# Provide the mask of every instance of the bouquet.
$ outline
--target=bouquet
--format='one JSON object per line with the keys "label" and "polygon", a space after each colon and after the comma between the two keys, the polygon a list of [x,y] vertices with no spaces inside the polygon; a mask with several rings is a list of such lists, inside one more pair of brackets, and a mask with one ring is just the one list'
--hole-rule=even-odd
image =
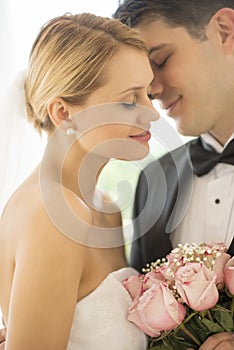
{"label": "bouquet", "polygon": [[203,243],[199,244],[180,244],[165,258],[150,264],[137,276],[132,276],[122,282],[132,298],[132,303],[128,311],[128,320],[134,323],[149,336],[149,350],[164,350],[173,349],[186,350],[190,347],[196,349],[211,335],[221,332],[234,332],[234,258],[227,254],[225,244],[219,243],[212,246]]}

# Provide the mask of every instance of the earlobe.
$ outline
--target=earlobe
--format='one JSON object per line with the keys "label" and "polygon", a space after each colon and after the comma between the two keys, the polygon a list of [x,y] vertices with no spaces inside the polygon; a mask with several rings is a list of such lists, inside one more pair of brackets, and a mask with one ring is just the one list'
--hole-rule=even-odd
{"label": "earlobe", "polygon": [[62,99],[55,99],[48,104],[47,109],[50,118],[55,126],[59,127],[63,122],[69,118],[70,114],[68,109],[67,106]]}
{"label": "earlobe", "polygon": [[216,22],[218,27],[219,35],[221,40],[221,44],[222,44],[225,50],[225,52],[230,53],[234,50],[234,10],[229,8],[224,8],[216,12],[215,17]]}

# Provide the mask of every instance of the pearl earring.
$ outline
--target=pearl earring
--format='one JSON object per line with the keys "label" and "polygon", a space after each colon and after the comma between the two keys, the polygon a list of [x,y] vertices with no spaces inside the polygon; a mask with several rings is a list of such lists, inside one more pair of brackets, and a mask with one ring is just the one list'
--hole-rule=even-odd
{"label": "pearl earring", "polygon": [[75,130],[71,127],[66,130],[66,134],[69,136],[74,134],[75,132]]}

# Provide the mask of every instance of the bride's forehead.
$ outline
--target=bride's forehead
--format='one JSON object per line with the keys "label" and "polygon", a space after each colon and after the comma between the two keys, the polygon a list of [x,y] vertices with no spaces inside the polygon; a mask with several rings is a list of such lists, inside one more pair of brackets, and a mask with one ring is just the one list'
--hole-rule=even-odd
{"label": "bride's forehead", "polygon": [[148,56],[146,52],[134,49],[123,49],[115,54],[109,61],[105,67],[103,72],[106,78],[106,85],[110,85],[114,83],[123,84],[125,88],[126,82],[130,86],[139,86],[147,84],[153,79],[153,75]]}
{"label": "bride's forehead", "polygon": [[113,55],[108,61],[105,67],[110,69],[113,66],[120,66],[124,67],[127,64],[134,64],[135,60],[138,64],[140,61],[142,65],[147,64],[144,62],[147,62],[148,53],[145,51],[134,48],[129,47],[125,45],[118,50]]}

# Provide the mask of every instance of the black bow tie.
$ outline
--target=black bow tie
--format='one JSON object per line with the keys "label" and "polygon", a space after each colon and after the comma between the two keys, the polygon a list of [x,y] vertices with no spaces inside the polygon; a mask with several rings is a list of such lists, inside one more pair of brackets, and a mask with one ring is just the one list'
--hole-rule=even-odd
{"label": "black bow tie", "polygon": [[226,146],[222,153],[217,153],[210,145],[207,149],[203,147],[202,143],[200,138],[199,138],[192,141],[188,144],[188,148],[190,155],[193,167],[193,171],[197,176],[201,176],[208,173],[218,163],[225,163],[234,165],[234,139]]}

